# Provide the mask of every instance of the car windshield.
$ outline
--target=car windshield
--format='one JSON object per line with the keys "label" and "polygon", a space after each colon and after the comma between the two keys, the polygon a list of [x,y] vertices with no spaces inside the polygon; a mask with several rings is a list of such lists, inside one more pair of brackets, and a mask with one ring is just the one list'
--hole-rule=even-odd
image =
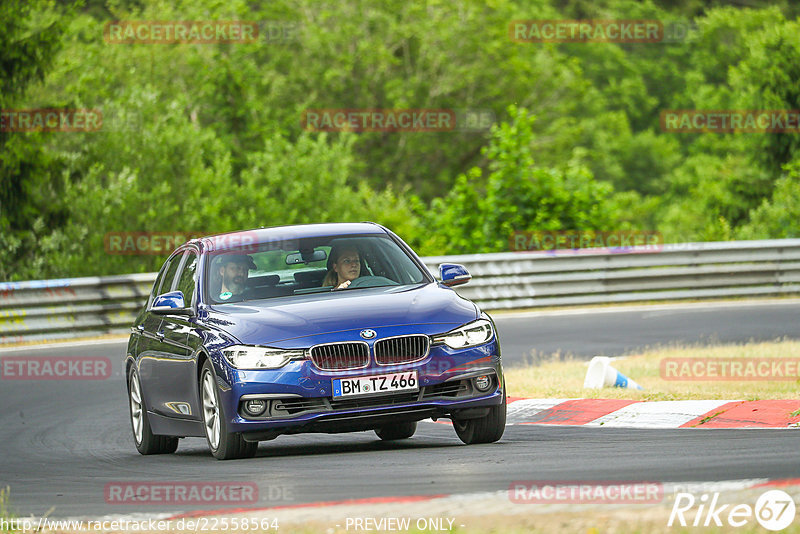
{"label": "car windshield", "polygon": [[205,293],[209,302],[215,304],[287,297],[300,294],[332,292],[345,280],[347,291],[371,287],[412,285],[427,281],[425,274],[400,246],[387,235],[370,235],[362,236],[347,235],[296,239],[229,247],[208,254],[205,281]]}

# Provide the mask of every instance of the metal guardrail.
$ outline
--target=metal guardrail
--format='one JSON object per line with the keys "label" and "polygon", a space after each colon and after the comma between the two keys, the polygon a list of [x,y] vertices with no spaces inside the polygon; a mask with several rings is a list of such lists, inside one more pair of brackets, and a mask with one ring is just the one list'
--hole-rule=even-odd
{"label": "metal guardrail", "polygon": [[472,282],[459,289],[459,294],[477,302],[487,310],[608,303],[751,296],[772,296],[800,292],[800,239],[668,244],[658,249],[643,247],[619,253],[589,249],[552,252],[512,253],[434,257],[425,259],[428,264],[447,262],[466,264],[473,277]]}
{"label": "metal guardrail", "polygon": [[[474,301],[487,310],[668,300],[781,295],[800,292],[800,239],[674,244],[661,247],[636,247],[618,250],[592,249],[444,256],[422,258],[433,274],[441,263],[462,263],[468,268],[473,277],[471,283],[457,288],[459,294]],[[68,338],[127,332],[150,290],[156,273],[130,275],[0,283],[0,343]]]}
{"label": "metal guardrail", "polygon": [[14,342],[69,338],[127,332],[136,315],[148,296],[157,273],[143,273],[130,275],[0,283],[0,345]]}

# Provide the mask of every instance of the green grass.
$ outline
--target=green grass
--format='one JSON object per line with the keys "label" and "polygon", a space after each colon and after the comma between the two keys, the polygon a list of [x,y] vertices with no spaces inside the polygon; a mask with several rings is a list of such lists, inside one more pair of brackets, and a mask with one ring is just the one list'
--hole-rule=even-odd
{"label": "green grass", "polygon": [[[7,521],[15,517],[10,511],[9,501],[10,491],[9,486],[4,488],[0,488],[0,519],[3,519]],[[0,528],[0,531],[8,531],[3,524]]]}

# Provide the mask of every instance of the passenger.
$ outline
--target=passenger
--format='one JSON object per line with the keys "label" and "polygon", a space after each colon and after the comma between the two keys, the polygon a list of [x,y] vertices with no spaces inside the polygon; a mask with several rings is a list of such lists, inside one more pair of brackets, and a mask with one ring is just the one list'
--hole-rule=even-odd
{"label": "passenger", "polygon": [[335,246],[331,249],[327,264],[328,270],[322,284],[324,286],[334,286],[334,290],[345,289],[349,286],[351,282],[362,275],[362,267],[358,250],[354,247],[350,246],[338,247]]}
{"label": "passenger", "polygon": [[254,270],[257,268],[251,256],[244,254],[227,254],[223,256],[218,265],[218,273],[221,280],[221,286],[216,300],[226,301],[233,300],[241,300],[247,286],[246,285],[249,270]]}

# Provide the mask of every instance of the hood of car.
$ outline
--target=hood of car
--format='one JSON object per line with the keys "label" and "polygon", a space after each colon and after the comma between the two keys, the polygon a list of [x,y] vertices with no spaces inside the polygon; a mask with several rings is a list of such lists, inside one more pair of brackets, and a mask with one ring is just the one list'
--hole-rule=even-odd
{"label": "hood of car", "polygon": [[451,289],[434,284],[426,284],[421,286],[391,287],[346,290],[210,306],[207,315],[201,322],[207,326],[231,335],[243,344],[262,345],[308,337],[317,338],[324,334],[364,329],[377,329],[405,325],[428,325],[420,332],[429,333],[444,332],[478,318],[479,313],[473,303],[460,297]]}

